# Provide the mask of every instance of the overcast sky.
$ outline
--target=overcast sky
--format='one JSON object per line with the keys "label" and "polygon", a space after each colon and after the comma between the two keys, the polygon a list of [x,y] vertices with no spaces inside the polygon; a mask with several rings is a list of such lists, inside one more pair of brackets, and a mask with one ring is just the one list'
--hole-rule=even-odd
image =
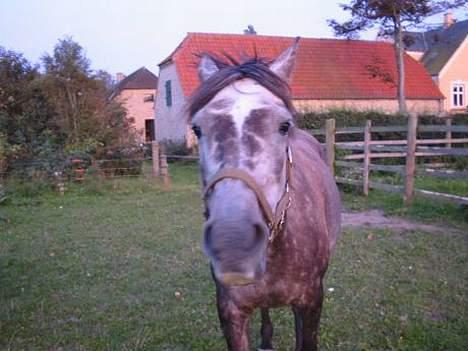
{"label": "overcast sky", "polygon": [[[120,71],[129,74],[143,65],[157,74],[157,64],[170,54],[188,32],[242,33],[248,24],[253,24],[258,34],[311,37],[334,37],[325,20],[332,18],[343,20],[347,15],[339,8],[338,3],[349,1],[315,0],[193,0],[83,0],[79,1],[63,0],[0,0],[0,46],[23,53],[27,59],[37,63],[45,52],[51,53],[58,39],[67,35],[71,36],[85,48],[87,57],[91,60],[93,69],[104,69],[113,74]],[[462,20],[466,15],[466,9],[455,12],[455,16]],[[363,38],[374,39],[376,33],[366,33]],[[441,14],[431,22],[442,22]]]}

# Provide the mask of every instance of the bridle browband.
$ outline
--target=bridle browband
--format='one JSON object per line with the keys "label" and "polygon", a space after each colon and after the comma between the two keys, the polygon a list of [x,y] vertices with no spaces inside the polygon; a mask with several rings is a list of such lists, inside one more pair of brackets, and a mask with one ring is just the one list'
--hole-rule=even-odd
{"label": "bridle browband", "polygon": [[232,168],[222,169],[218,171],[206,186],[203,193],[203,198],[205,203],[205,207],[207,207],[207,200],[211,192],[217,183],[225,179],[235,179],[240,180],[246,184],[250,190],[252,190],[256,196],[258,202],[270,231],[269,236],[269,242],[272,242],[281,231],[283,229],[286,218],[286,213],[291,204],[290,189],[290,183],[292,167],[292,156],[291,149],[288,144],[286,151],[287,155],[286,166],[286,178],[284,191],[276,206],[274,213],[271,209],[269,204],[264,194],[253,177],[246,172],[240,169]]}

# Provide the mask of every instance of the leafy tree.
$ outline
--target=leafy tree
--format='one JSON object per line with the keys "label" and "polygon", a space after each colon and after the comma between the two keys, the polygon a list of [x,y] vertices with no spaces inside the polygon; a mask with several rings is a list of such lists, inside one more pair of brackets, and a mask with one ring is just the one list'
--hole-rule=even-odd
{"label": "leafy tree", "polygon": [[109,93],[111,93],[114,89],[116,85],[116,81],[111,74],[103,70],[97,70],[95,74],[94,75],[95,79],[96,79],[102,82]]}
{"label": "leafy tree", "polygon": [[20,54],[0,48],[0,129],[2,136],[2,152],[4,165],[6,158],[20,158],[30,154],[52,134],[58,135],[58,131],[53,119],[54,115],[52,107],[48,104],[47,99],[40,83],[40,76],[37,66],[34,66]]}
{"label": "leafy tree", "polygon": [[102,71],[93,72],[90,68],[90,61],[86,58],[83,48],[71,38],[60,39],[55,47],[52,55],[44,54],[42,61],[45,69],[44,82],[49,100],[56,110],[57,122],[61,129],[68,137],[67,143],[70,148],[86,148],[85,144],[94,145],[109,145],[118,143],[129,142],[133,136],[131,121],[126,119],[124,108],[118,103],[107,99],[113,83],[109,73]]}
{"label": "leafy tree", "polygon": [[82,126],[90,116],[90,105],[88,99],[95,89],[94,82],[88,77],[91,73],[89,60],[85,56],[82,47],[70,38],[60,39],[55,46],[52,55],[46,54],[41,58],[45,69],[45,74],[44,81],[49,99],[56,109],[59,118],[58,123],[63,131],[69,136],[69,142],[79,142],[82,137]]}
{"label": "leafy tree", "polygon": [[400,113],[407,114],[407,111],[404,86],[405,82],[404,71],[404,60],[403,33],[407,26],[413,26],[422,23],[425,18],[452,8],[459,7],[466,3],[466,0],[352,0],[347,4],[340,5],[345,11],[349,11],[351,15],[350,19],[342,23],[335,20],[328,20],[328,24],[334,29],[335,35],[355,38],[359,32],[378,26],[380,36],[393,36],[398,76],[398,100]]}
{"label": "leafy tree", "polygon": [[52,54],[42,56],[43,74],[37,65],[33,65],[20,54],[0,47],[0,173],[12,167],[11,161],[18,160],[25,161],[34,159],[49,160],[47,170],[52,170],[57,162],[61,162],[67,153],[78,151],[93,153],[99,146],[124,146],[135,144],[136,132],[133,127],[131,119],[127,118],[125,108],[119,103],[108,99],[113,82],[110,75],[103,71],[93,71],[82,47],[69,37],[58,41]]}

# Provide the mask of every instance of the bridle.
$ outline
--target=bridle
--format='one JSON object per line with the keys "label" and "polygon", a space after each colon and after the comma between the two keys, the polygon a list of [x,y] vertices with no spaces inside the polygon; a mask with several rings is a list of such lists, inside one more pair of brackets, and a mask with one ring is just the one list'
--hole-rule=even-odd
{"label": "bridle", "polygon": [[253,177],[243,170],[235,168],[228,168],[219,170],[205,187],[203,194],[203,198],[205,203],[205,208],[207,208],[207,201],[211,192],[216,184],[225,179],[235,179],[240,180],[252,190],[256,196],[259,205],[262,211],[265,220],[270,231],[269,236],[269,243],[273,242],[276,237],[282,230],[285,223],[287,211],[291,204],[290,187],[290,183],[292,167],[292,153],[289,144],[286,148],[287,159],[286,162],[286,175],[285,188],[281,197],[276,206],[274,213],[271,209],[269,204],[264,194]]}

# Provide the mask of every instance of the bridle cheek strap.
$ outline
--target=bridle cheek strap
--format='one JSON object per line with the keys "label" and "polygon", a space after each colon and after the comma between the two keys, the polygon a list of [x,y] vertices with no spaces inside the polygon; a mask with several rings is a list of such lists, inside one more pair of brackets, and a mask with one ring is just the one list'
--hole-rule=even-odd
{"label": "bridle cheek strap", "polygon": [[217,183],[225,179],[235,179],[240,180],[246,184],[254,193],[270,230],[269,241],[273,241],[276,236],[281,230],[285,222],[286,212],[290,205],[291,201],[289,190],[289,184],[292,165],[291,151],[289,147],[287,149],[286,172],[286,182],[285,189],[275,208],[275,212],[273,213],[265,196],[253,177],[246,172],[242,170],[234,168],[221,169],[211,180],[204,189],[203,198],[206,202],[210,193]]}

